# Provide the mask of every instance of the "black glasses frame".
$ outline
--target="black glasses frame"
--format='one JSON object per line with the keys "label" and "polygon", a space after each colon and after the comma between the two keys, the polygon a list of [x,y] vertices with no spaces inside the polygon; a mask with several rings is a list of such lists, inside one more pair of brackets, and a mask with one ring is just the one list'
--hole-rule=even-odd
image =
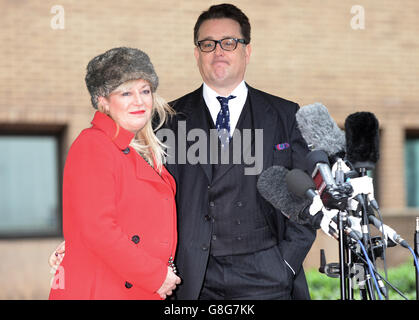
{"label": "black glasses frame", "polygon": [[[217,40],[207,39],[199,41],[198,40],[196,44],[202,52],[211,52],[215,50],[218,43],[223,50],[228,51],[234,51],[237,47],[238,43],[246,44],[246,43],[245,39],[231,38],[223,38],[225,39]],[[212,50],[207,51],[202,49],[201,44],[205,41],[210,41],[214,43],[214,46]],[[222,40],[223,42],[225,40],[234,40],[235,44],[235,47],[232,49],[225,49],[222,44]]]}

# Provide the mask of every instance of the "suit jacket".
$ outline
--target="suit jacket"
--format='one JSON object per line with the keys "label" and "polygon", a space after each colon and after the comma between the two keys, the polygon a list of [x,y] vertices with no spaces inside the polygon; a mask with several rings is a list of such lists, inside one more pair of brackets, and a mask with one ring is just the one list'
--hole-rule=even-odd
{"label": "suit jacket", "polygon": [[[212,179],[212,170],[208,155],[207,163],[194,164],[184,163],[167,164],[167,167],[177,181],[178,245],[176,263],[183,282],[178,288],[177,295],[178,299],[197,299],[203,283],[209,252],[209,247],[211,232],[211,227],[206,215],[208,203],[208,186]],[[248,93],[252,105],[254,125],[255,129],[263,129],[263,170],[273,165],[280,165],[290,168],[304,168],[304,159],[309,149],[296,126],[295,114],[299,107],[294,103],[278,97],[260,91],[248,86]],[[296,275],[294,286],[297,290],[294,294],[294,298],[309,299],[307,286],[301,266],[315,238],[315,231],[311,227],[299,225],[286,219],[280,211],[275,209],[263,199],[264,213],[273,233],[277,235],[279,247],[283,257],[288,263]],[[177,114],[168,126],[180,137],[184,132],[184,127],[179,121],[186,121],[186,133],[195,128],[200,128],[208,132],[209,128],[206,107],[202,94],[202,85],[199,89],[182,97],[171,103]],[[176,139],[175,151],[180,152],[183,147],[189,148],[194,142],[187,141],[184,147],[181,139]],[[275,150],[274,145],[287,143],[289,147],[281,151]]]}
{"label": "suit jacket", "polygon": [[120,127],[118,131],[114,121],[103,113],[97,112],[92,122],[93,126],[82,131],[69,150],[64,171],[63,190],[63,225],[66,248],[65,256],[60,267],[57,271],[50,294],[50,299],[161,299],[157,292],[166,278],[169,257],[174,256],[177,237],[176,225],[175,182],[164,167],[161,176],[151,168],[139,154],[128,146],[134,135]]}

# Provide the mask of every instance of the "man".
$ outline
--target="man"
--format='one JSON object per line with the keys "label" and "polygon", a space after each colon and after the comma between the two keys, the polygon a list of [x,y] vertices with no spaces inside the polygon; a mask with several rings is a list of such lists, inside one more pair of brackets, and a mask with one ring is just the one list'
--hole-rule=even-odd
{"label": "man", "polygon": [[[222,4],[211,7],[200,15],[194,28],[195,58],[204,83],[199,89],[176,100],[171,104],[177,113],[169,127],[175,134],[186,125],[186,134],[192,130],[201,129],[207,133],[207,145],[211,145],[210,131],[219,130],[220,146],[216,149],[209,147],[206,161],[196,164],[179,162],[168,164],[168,168],[177,181],[178,247],[175,261],[183,282],[176,292],[178,299],[310,299],[302,265],[315,237],[315,232],[312,228],[292,223],[263,199],[256,189],[258,174],[244,174],[245,164],[232,163],[231,156],[228,163],[211,161],[216,150],[221,154],[227,150],[234,154],[233,147],[240,137],[232,132],[263,129],[263,153],[255,155],[263,158],[263,170],[275,164],[289,168],[304,167],[303,162],[308,149],[296,125],[295,113],[299,109],[297,104],[265,93],[248,86],[244,81],[245,72],[251,56],[250,27],[248,19],[241,10],[231,4]],[[252,138],[252,151],[257,150],[260,142],[253,133]],[[280,151],[273,148],[279,144],[289,147]],[[175,151],[180,152],[181,145],[176,145]],[[186,148],[190,147],[193,142],[187,141]]]}
{"label": "man", "polygon": [[[198,89],[170,103],[177,113],[168,126],[171,132],[178,134],[186,128],[186,134],[197,129],[206,133],[207,158],[198,164],[180,161],[176,153],[183,152],[182,148],[189,148],[193,142],[187,140],[186,145],[180,145],[176,136],[175,159],[169,159],[167,167],[177,182],[178,246],[175,263],[182,281],[176,292],[177,299],[310,299],[302,264],[315,238],[315,230],[307,226],[298,225],[286,219],[280,211],[275,209],[261,197],[256,188],[257,178],[261,170],[255,170],[253,174],[246,174],[246,162],[236,163],[229,155],[227,163],[218,158],[223,154],[235,155],[234,147],[241,136],[235,133],[252,130],[250,152],[263,162],[263,170],[277,164],[289,168],[304,168],[303,161],[308,150],[305,142],[296,126],[295,112],[299,109],[297,104],[252,88],[244,82],[245,71],[251,55],[250,26],[248,19],[241,10],[230,4],[214,5],[199,16],[194,29],[195,56],[204,84]],[[211,147],[211,131],[219,132],[219,146]],[[263,141],[257,138],[256,130],[263,130]],[[287,146],[284,148],[273,148],[277,145]]]}

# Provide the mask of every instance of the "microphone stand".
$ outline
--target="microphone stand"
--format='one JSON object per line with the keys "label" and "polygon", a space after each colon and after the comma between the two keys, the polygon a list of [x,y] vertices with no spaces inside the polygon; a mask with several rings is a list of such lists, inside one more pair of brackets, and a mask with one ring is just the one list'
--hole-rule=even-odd
{"label": "microphone stand", "polygon": [[345,270],[346,265],[345,260],[345,247],[346,237],[344,233],[344,229],[346,224],[347,219],[346,212],[344,211],[339,211],[338,218],[339,241],[339,262],[340,282],[341,300],[347,300],[347,294]]}
{"label": "microphone stand", "polygon": [[[361,226],[364,246],[366,249],[368,255],[368,248],[370,247],[372,255],[374,254],[371,247],[369,246],[370,240],[370,236],[368,230],[368,212],[365,204],[366,199],[365,195],[361,195],[362,199],[362,209],[361,211],[362,215],[361,222]],[[366,282],[367,286],[368,294],[371,300],[376,300],[371,277],[368,266],[364,268],[365,272]]]}
{"label": "microphone stand", "polygon": [[347,290],[348,294],[348,300],[353,300],[353,284],[352,275],[351,271],[354,265],[353,263],[352,252],[350,248],[348,246],[347,251],[347,256],[348,274],[348,286]]}
{"label": "microphone stand", "polygon": [[[350,277],[350,272],[351,268],[350,263],[350,253],[348,245],[348,240],[349,240],[344,231],[347,226],[348,218],[348,213],[346,212],[347,204],[347,199],[342,192],[338,192],[339,196],[338,198],[345,201],[338,201],[337,206],[339,211],[338,215],[338,219],[339,245],[339,260],[340,282],[341,300],[352,300],[353,295],[352,292],[352,285]],[[337,164],[338,164],[335,178],[336,184],[336,190],[343,191],[340,188],[344,182],[344,175],[341,164],[342,160],[337,158]]]}
{"label": "microphone stand", "polygon": [[[363,235],[362,241],[366,250],[368,255],[368,248],[370,247],[371,253],[373,257],[374,265],[375,263],[374,254],[372,246],[371,247],[369,245],[371,240],[368,228],[369,220],[368,221],[367,199],[367,195],[363,194],[355,198],[360,202],[361,206],[361,225],[362,237]],[[367,290],[369,296],[371,300],[376,300],[374,288],[372,282],[371,276],[368,267],[364,267]],[[374,164],[367,162],[363,162],[359,163],[355,163],[354,166],[362,177],[367,175],[367,169],[371,169],[374,168]],[[366,297],[365,291],[361,294],[364,300]]]}

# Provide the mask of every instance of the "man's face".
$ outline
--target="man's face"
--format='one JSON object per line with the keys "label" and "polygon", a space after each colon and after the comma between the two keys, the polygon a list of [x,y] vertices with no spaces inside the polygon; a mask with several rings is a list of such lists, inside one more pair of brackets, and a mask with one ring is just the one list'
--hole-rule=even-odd
{"label": "man's face", "polygon": [[[198,67],[204,82],[220,94],[230,93],[244,78],[246,67],[250,58],[251,49],[250,45],[245,45],[238,42],[236,50],[230,51],[225,51],[217,44],[215,50],[211,52],[203,52],[196,46],[194,52]],[[212,19],[204,21],[199,28],[198,37],[198,41],[205,40],[220,40],[226,38],[242,38],[239,24],[234,20],[226,18],[220,19]]]}

